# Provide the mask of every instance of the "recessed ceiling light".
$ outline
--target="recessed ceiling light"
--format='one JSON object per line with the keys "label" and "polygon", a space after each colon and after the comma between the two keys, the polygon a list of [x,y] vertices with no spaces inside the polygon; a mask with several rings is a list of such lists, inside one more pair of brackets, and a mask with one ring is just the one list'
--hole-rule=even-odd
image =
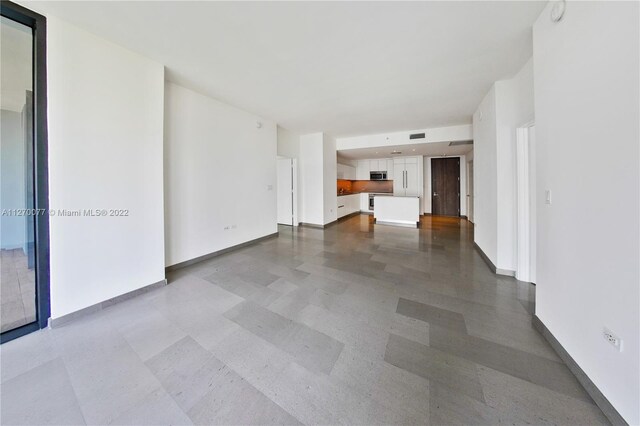
{"label": "recessed ceiling light", "polygon": [[417,149],[413,149],[414,153],[416,150]]}

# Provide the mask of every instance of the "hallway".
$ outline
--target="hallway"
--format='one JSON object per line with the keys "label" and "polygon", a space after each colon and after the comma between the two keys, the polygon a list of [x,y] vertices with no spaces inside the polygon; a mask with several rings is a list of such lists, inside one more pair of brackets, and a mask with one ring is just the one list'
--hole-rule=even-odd
{"label": "hallway", "polygon": [[604,416],[531,323],[535,286],[492,274],[473,247],[473,226],[464,219],[423,216],[419,230],[372,224],[370,215],[357,215],[324,229],[280,227],[280,236],[177,271],[169,275],[169,285],[86,316],[58,328],[42,330],[2,345],[2,422],[8,424],[192,424],[514,424],[609,424]]}

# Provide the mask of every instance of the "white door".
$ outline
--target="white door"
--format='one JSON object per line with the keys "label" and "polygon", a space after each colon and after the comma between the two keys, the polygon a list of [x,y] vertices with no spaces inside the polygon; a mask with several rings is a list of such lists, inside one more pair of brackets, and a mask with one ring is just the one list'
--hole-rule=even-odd
{"label": "white door", "polygon": [[293,203],[294,199],[293,195],[294,183],[293,179],[294,173],[293,164],[293,160],[289,158],[277,159],[277,221],[279,224],[290,225],[294,225],[294,207]]}

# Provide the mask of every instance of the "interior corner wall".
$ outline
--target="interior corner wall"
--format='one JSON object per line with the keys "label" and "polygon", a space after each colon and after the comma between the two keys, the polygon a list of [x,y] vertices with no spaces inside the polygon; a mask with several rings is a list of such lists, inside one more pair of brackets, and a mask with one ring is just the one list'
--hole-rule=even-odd
{"label": "interior corner wall", "polygon": [[324,225],[324,187],[325,183],[324,176],[324,134],[319,133],[300,135],[300,149],[299,172],[301,184],[299,198],[302,204],[301,215],[301,222],[316,225]]}
{"label": "interior corner wall", "polygon": [[[277,135],[276,124],[179,85],[167,82],[165,108],[165,149],[164,153],[165,177],[166,265],[170,266],[277,232],[276,162],[277,158]],[[257,122],[263,123],[259,129]]]}
{"label": "interior corner wall", "polygon": [[497,169],[497,138],[496,115],[496,90],[494,84],[473,115],[474,163],[474,240],[495,266],[497,262]]}
{"label": "interior corner wall", "polygon": [[[278,156],[283,157],[296,159],[296,176],[297,180],[296,193],[294,195],[296,206],[295,218],[299,221],[301,218],[302,205],[301,190],[302,184],[300,170],[300,135],[297,133],[277,125],[277,152]],[[294,226],[298,226],[298,223],[294,223]]]}
{"label": "interior corner wall", "polygon": [[533,121],[534,117],[533,98],[533,63],[531,58],[513,78],[496,82],[480,105],[473,118],[474,128],[474,214],[476,242],[499,270],[506,271],[516,271],[517,220],[516,197],[516,129]]}
{"label": "interior corner wall", "polygon": [[337,220],[337,189],[336,185],[337,177],[337,162],[336,139],[328,136],[324,133],[323,138],[323,224],[327,224]]}
{"label": "interior corner wall", "polygon": [[[554,23],[549,18],[553,3],[547,6],[534,25],[534,57],[537,175],[537,257],[536,314],[581,368],[630,425],[640,424],[640,315],[638,305],[640,298],[640,169],[640,94],[639,75],[640,5],[636,2],[568,2],[562,21]],[[605,326],[623,339],[623,348],[620,353],[605,340],[602,333]],[[545,204],[545,190],[552,190],[552,204]]]}
{"label": "interior corner wall", "polygon": [[164,279],[163,150],[163,117],[164,69],[162,65],[89,33],[52,16],[47,16],[47,46],[49,185],[50,209],[57,213],[61,210],[81,212],[86,209],[121,209],[127,212],[125,216],[50,216],[50,263],[51,317],[56,318]]}
{"label": "interior corner wall", "polygon": [[516,133],[518,128],[534,121],[533,78],[533,63],[531,58],[512,79],[495,82],[496,96],[496,128],[497,204],[497,268],[507,271],[516,271],[517,243],[517,210],[516,159]]}

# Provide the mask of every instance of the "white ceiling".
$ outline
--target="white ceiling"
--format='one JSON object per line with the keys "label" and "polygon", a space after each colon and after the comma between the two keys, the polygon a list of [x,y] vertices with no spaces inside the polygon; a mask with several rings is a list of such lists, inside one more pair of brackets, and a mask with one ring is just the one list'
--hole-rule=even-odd
{"label": "white ceiling", "polygon": [[55,15],[164,64],[167,68],[168,79],[277,122],[284,127],[300,132],[324,131],[336,137],[470,123],[472,114],[494,81],[513,76],[532,54],[531,25],[544,7],[544,2],[463,2],[150,2],[146,1],[100,2],[21,1],[26,5]]}
{"label": "white ceiling", "polygon": [[[405,145],[378,147],[343,150],[338,151],[338,156],[348,160],[386,158],[390,158],[394,156],[411,156],[415,155],[426,156],[447,156],[464,155],[473,149],[473,144],[463,145],[459,145],[449,146],[449,142],[439,142],[437,143],[428,143]],[[400,151],[402,154],[391,154],[392,151]]]}

